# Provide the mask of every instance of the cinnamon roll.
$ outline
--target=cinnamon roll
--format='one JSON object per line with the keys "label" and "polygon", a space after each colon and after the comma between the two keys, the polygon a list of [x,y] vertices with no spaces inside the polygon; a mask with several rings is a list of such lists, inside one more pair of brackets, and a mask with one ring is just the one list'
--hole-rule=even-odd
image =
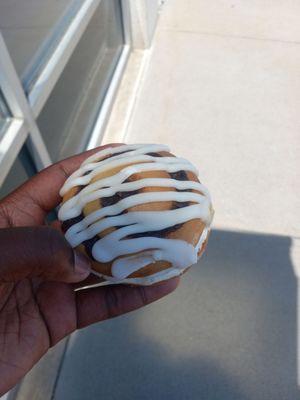
{"label": "cinnamon roll", "polygon": [[198,261],[206,246],[213,215],[213,210],[209,193],[205,186],[199,182],[197,169],[188,161],[174,156],[166,145],[144,144],[134,144],[106,148],[87,158],[78,169],[67,179],[60,192],[63,198],[59,214],[65,236],[71,246],[85,253],[91,260],[94,273],[112,283],[148,285],[182,274],[185,270]]}

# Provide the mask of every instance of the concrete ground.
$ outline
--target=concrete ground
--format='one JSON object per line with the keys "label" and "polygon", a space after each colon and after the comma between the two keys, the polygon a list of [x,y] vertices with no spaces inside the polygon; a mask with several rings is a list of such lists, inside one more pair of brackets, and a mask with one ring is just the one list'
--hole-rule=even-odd
{"label": "concrete ground", "polygon": [[[155,304],[121,318],[96,325],[72,335],[67,347],[53,394],[53,399],[184,400],[294,400],[300,397],[297,381],[297,295],[297,280],[295,274],[299,269],[299,238],[300,206],[299,202],[300,56],[300,3],[291,0],[281,1],[254,0],[250,2],[214,0],[169,0],[164,6],[151,53],[136,96],[131,102],[134,106],[124,137],[127,142],[150,142],[169,143],[175,153],[190,159],[199,167],[201,179],[211,191],[216,211],[215,224],[208,248],[200,263],[188,273],[175,293]],[[114,140],[123,140],[122,133],[114,135]]]}
{"label": "concrete ground", "polygon": [[248,5],[241,1],[210,1],[209,7],[206,1],[192,0],[187,1],[173,0],[168,2],[163,10],[149,63],[126,136],[127,142],[149,142],[168,143],[176,154],[189,158],[199,167],[201,180],[211,189],[216,210],[215,225],[227,229],[240,229],[255,232],[295,235],[299,234],[300,216],[299,190],[300,170],[299,166],[300,143],[299,135],[300,125],[299,111],[300,103],[300,26],[298,22],[300,15],[300,3],[290,1],[251,1]]}
{"label": "concrete ground", "polygon": [[233,232],[215,229],[211,237],[209,248],[199,265],[194,267],[183,279],[178,291],[167,298],[146,308],[123,317],[93,326],[72,336],[66,352],[55,391],[54,399],[59,400],[105,399],[110,400],[201,400],[294,400],[300,397],[296,378],[297,369],[296,320],[297,288],[289,253],[292,240],[288,237],[258,234]]}

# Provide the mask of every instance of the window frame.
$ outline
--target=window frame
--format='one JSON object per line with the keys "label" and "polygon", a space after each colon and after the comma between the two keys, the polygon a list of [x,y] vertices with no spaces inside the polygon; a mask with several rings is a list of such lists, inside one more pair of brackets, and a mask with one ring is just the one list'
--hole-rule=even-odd
{"label": "window frame", "polygon": [[[0,139],[0,186],[1,186],[25,141],[36,168],[39,170],[49,166],[52,162],[36,121],[45,103],[51,94],[66,65],[102,0],[84,0],[74,17],[68,24],[47,60],[40,70],[39,74],[27,95],[22,85],[21,80],[17,73],[2,35],[0,31],[0,86],[4,99],[8,106],[11,113],[11,117],[7,127]],[[120,0],[124,41],[123,48],[111,80],[103,103],[100,109],[90,136],[86,149],[90,149],[98,144],[102,137],[117,90],[131,50],[131,32],[129,0]]]}

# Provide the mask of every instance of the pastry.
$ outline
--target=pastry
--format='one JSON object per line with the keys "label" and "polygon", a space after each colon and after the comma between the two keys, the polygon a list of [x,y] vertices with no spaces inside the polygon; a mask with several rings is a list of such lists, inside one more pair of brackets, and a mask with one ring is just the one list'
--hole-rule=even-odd
{"label": "pastry", "polygon": [[78,169],[67,179],[60,192],[63,199],[59,214],[65,236],[71,246],[85,253],[91,260],[94,273],[112,283],[118,283],[142,285],[150,285],[181,274],[198,260],[206,246],[213,214],[213,210],[208,190],[199,182],[197,169],[187,160],[175,157],[166,145],[144,144],[136,144],[105,148],[87,158]]}

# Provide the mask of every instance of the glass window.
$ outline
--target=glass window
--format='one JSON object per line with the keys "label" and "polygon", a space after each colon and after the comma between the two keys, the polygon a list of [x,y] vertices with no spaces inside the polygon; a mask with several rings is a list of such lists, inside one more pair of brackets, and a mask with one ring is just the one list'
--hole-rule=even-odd
{"label": "glass window", "polygon": [[84,2],[81,0],[0,0],[0,29],[18,73],[23,81],[25,88],[28,88],[40,68],[45,62],[51,53],[63,31],[64,31],[80,6]]}
{"label": "glass window", "polygon": [[8,122],[9,122],[11,114],[10,113],[7,105],[6,104],[4,97],[0,89],[0,139],[4,132]]}
{"label": "glass window", "polygon": [[116,0],[102,0],[87,28],[71,57],[54,89],[41,112],[37,122],[51,157],[55,161],[75,153],[84,149],[107,90],[111,78],[123,47],[123,34],[120,2]]}
{"label": "glass window", "polygon": [[9,173],[6,178],[0,189],[0,199],[7,195],[19,186],[36,173],[36,170],[32,161],[29,153],[26,147],[23,146]]}

